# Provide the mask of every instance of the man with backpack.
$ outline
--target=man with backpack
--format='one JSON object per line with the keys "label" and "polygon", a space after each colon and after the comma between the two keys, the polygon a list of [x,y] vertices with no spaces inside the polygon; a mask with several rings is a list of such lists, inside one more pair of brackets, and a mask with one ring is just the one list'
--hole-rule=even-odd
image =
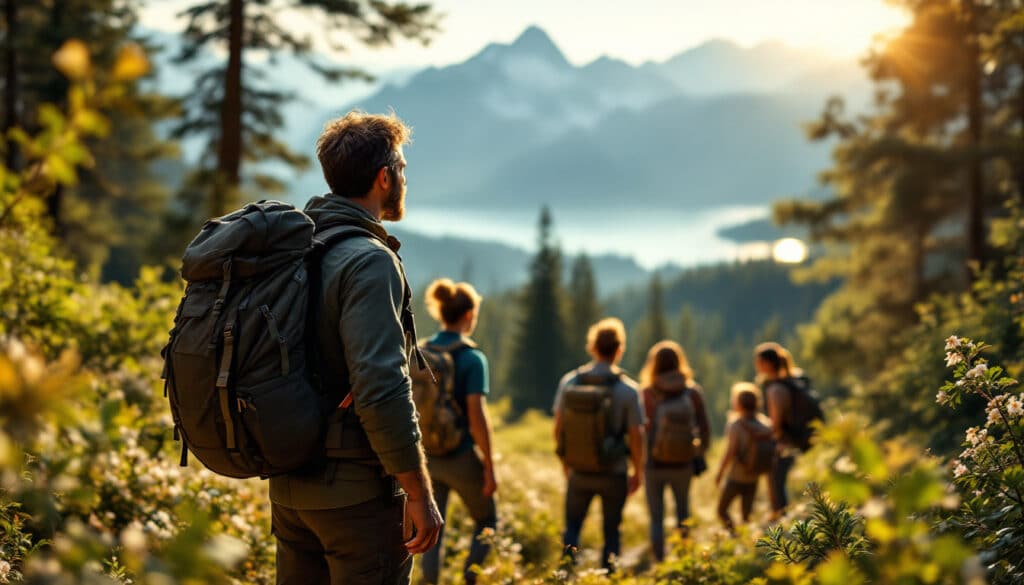
{"label": "man with backpack", "polygon": [[[316,368],[324,386],[341,388],[340,403],[327,432],[328,464],[271,478],[272,530],[277,540],[278,584],[410,583],[411,555],[423,553],[435,544],[442,522],[432,495],[412,400],[407,355],[416,333],[411,323],[411,296],[397,252],[400,244],[384,230],[381,220],[398,221],[403,217],[405,190],[403,144],[408,141],[409,129],[396,117],[353,112],[327,124],[317,143],[317,154],[331,193],[312,198],[304,209],[316,224],[316,234],[337,239],[322,255],[320,293],[313,296],[322,302],[315,329],[319,358]],[[336,235],[348,231],[350,237]]]}
{"label": "man with backpack", "polygon": [[[405,190],[403,147],[410,131],[398,118],[353,112],[328,124],[317,142],[317,153],[331,193],[310,200],[304,213],[283,202],[261,201],[207,222],[183,254],[182,275],[188,284],[163,353],[165,387],[174,423],[174,436],[182,442],[182,466],[190,453],[217,474],[238,478],[269,477],[273,533],[277,541],[278,585],[371,583],[409,584],[412,554],[421,554],[435,545],[442,522],[433,499],[412,398],[407,356],[416,343],[411,294],[398,254],[399,243],[385,231],[380,220],[398,221],[403,217]],[[421,353],[415,352],[420,369],[425,366]]]}
{"label": "man with backpack", "polygon": [[[604,541],[601,566],[611,570],[612,561],[620,552],[620,526],[627,497],[638,489],[643,481],[645,454],[644,423],[637,385],[617,367],[625,349],[625,330],[621,320],[609,318],[592,325],[587,336],[587,345],[594,361],[566,374],[561,381],[554,401],[555,433],[558,454],[562,461],[567,477],[564,543],[565,552],[574,559],[582,526],[591,501],[596,496],[601,498]],[[626,475],[632,463],[632,475]]]}

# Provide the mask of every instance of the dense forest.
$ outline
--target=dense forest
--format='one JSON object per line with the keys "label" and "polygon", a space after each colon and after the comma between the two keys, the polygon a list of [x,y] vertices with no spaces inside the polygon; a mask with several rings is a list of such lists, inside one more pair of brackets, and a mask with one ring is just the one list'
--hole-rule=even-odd
{"label": "dense forest", "polygon": [[[492,537],[496,551],[479,571],[481,583],[1020,583],[1024,577],[1024,397],[1016,380],[1024,369],[1024,8],[1017,0],[894,0],[910,17],[906,28],[874,45],[862,61],[876,91],[869,111],[852,115],[838,98],[806,125],[807,139],[835,143],[831,165],[821,171],[823,197],[778,201],[773,218],[806,234],[814,252],[808,264],[794,266],[765,261],[725,264],[651,276],[646,287],[605,292],[587,255],[565,256],[556,237],[559,218],[541,208],[527,284],[486,295],[476,338],[492,360],[501,524]],[[133,0],[6,0],[0,22],[2,154],[0,204],[0,583],[273,583],[274,556],[265,483],[221,478],[196,464],[181,468],[163,388],[160,356],[183,285],[177,273],[182,249],[203,222],[249,201],[279,196],[284,186],[260,161],[302,168],[310,159],[278,141],[282,106],[297,97],[280,91],[247,56],[291,53],[332,83],[368,76],[362,70],[333,68],[318,60],[308,35],[378,48],[402,39],[424,43],[442,34],[442,16],[430,5],[388,1],[270,0],[193,1],[184,11],[183,47],[172,61],[195,66],[194,92],[160,96],[150,82],[158,50],[137,27],[140,3]],[[549,412],[557,379],[584,359],[585,327],[604,315],[620,315],[630,331],[624,368],[635,373],[652,343],[669,337],[681,341],[706,392],[716,434],[722,429],[732,382],[753,379],[752,347],[772,339],[788,345],[826,399],[826,420],[791,482],[807,489],[801,503],[782,523],[727,535],[707,512],[697,511],[689,539],[677,539],[662,564],[626,557],[618,570],[569,572],[559,564],[561,473],[551,443]],[[642,510],[631,500],[623,527],[626,547],[643,548]],[[171,178],[183,139],[205,144],[200,163]],[[472,531],[453,511],[448,561],[457,564]],[[303,11],[324,29],[291,31],[283,10]],[[707,477],[695,487],[697,500],[714,497]],[[587,525],[584,544],[596,542],[597,529]],[[434,326],[417,310],[422,332]],[[224,57],[210,63],[208,48]]]}

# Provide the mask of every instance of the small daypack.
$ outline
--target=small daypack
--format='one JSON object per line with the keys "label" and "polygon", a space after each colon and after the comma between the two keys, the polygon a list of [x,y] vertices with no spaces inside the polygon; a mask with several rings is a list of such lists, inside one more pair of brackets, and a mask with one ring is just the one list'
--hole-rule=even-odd
{"label": "small daypack", "polygon": [[805,452],[811,448],[811,439],[814,433],[813,421],[824,421],[824,415],[821,405],[821,400],[813,389],[809,378],[805,376],[798,376],[779,380],[789,389],[791,407],[790,415],[783,427],[783,431],[789,443]]}
{"label": "small daypack", "polygon": [[622,457],[629,453],[623,429],[614,428],[613,415],[613,394],[615,385],[620,379],[619,374],[599,375],[587,375],[577,372],[576,376],[563,392],[561,402],[561,427],[557,442],[556,451],[566,466],[575,471],[584,472],[607,472]]}
{"label": "small daypack", "polygon": [[776,450],[776,444],[769,429],[760,430],[752,428],[745,420],[741,419],[733,423],[740,425],[747,438],[747,444],[745,452],[741,454],[739,463],[750,475],[759,475],[769,473],[773,468]]}
{"label": "small daypack", "polygon": [[293,471],[326,457],[325,435],[328,418],[337,414],[340,392],[321,392],[314,369],[316,342],[308,340],[319,304],[312,295],[320,290],[320,264],[324,251],[345,237],[371,234],[348,226],[333,228],[314,237],[315,224],[305,213],[283,202],[262,201],[208,222],[185,250],[181,275],[188,282],[163,353],[165,388],[173,416],[175,438],[182,441],[181,465],[186,465],[188,450],[213,472],[234,478],[267,477]]}
{"label": "small daypack", "polygon": [[475,347],[470,340],[462,339],[446,347],[424,342],[420,347],[429,369],[411,372],[413,399],[419,415],[419,424],[424,450],[429,456],[442,456],[450,453],[461,444],[467,431],[466,416],[454,397],[455,373],[454,354],[465,349]]}
{"label": "small daypack", "polygon": [[656,402],[652,424],[651,458],[653,462],[663,464],[688,464],[698,455],[696,414],[690,388],[686,388],[682,392],[669,394],[656,391]]}

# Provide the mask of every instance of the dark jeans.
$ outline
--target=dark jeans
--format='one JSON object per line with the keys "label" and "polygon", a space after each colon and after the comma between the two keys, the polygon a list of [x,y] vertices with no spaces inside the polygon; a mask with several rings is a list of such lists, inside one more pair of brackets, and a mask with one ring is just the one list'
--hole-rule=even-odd
{"label": "dark jeans", "polygon": [[412,559],[404,546],[402,536],[404,496],[388,496],[357,505],[341,508],[321,510],[299,510],[272,503],[272,531],[277,541],[277,585],[343,585],[357,583],[399,585],[409,585],[411,577]]}
{"label": "dark jeans", "polygon": [[734,524],[729,514],[729,508],[733,501],[738,495],[741,499],[741,516],[744,523],[748,522],[751,514],[756,493],[757,485],[756,481],[751,483],[742,483],[729,479],[726,483],[720,495],[717,511],[720,519],[730,531],[734,529]]}
{"label": "dark jeans", "polygon": [[563,537],[563,544],[570,555],[573,548],[578,548],[580,533],[591,501],[596,496],[601,497],[604,544],[602,558],[602,567],[609,568],[612,555],[618,556],[620,549],[620,528],[623,510],[628,494],[627,474],[594,474],[571,472],[568,481],[565,515],[566,528]]}
{"label": "dark jeans", "polygon": [[789,502],[787,494],[786,487],[788,476],[795,462],[795,457],[790,456],[777,458],[769,475],[770,496],[773,512],[783,512],[787,507]]}
{"label": "dark jeans", "polygon": [[650,518],[650,534],[652,550],[656,560],[661,561],[664,557],[665,540],[664,529],[664,507],[665,503],[664,494],[666,488],[670,488],[675,501],[676,511],[677,527],[682,527],[684,522],[689,518],[689,489],[693,473],[693,465],[688,465],[681,467],[665,467],[661,468],[650,466],[646,467],[645,492]]}
{"label": "dark jeans", "polygon": [[[443,518],[447,517],[447,506],[450,492],[454,490],[459,496],[475,523],[473,538],[463,570],[464,580],[467,585],[474,585],[477,575],[471,569],[473,565],[481,565],[490,551],[490,545],[478,539],[486,528],[495,528],[497,517],[494,497],[484,497],[482,492],[484,467],[474,450],[470,449],[461,453],[445,457],[433,457],[428,459],[428,467],[433,483],[435,501]],[[424,583],[435,584],[439,582],[443,546],[444,527],[436,545],[422,556],[422,571]]]}

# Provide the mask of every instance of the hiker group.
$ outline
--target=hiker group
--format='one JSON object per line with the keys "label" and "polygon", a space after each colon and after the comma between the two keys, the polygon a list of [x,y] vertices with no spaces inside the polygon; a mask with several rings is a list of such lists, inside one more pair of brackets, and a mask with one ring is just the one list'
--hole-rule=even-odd
{"label": "hiker group", "polygon": [[[450,494],[456,492],[475,525],[463,570],[464,581],[471,584],[490,549],[487,533],[498,525],[491,427],[488,416],[489,375],[487,358],[472,340],[482,299],[471,284],[439,279],[426,290],[426,304],[440,331],[420,343],[412,310],[414,296],[405,278],[398,241],[385,230],[381,221],[399,221],[404,216],[407,127],[397,117],[352,112],[327,124],[317,143],[317,153],[330,193],[312,198],[303,211],[279,202],[258,202],[207,223],[185,251],[181,274],[188,284],[164,352],[164,377],[183,465],[191,454],[214,472],[237,478],[268,477],[279,584],[410,583],[413,554],[422,554],[423,582],[439,583],[445,518]],[[619,554],[619,529],[627,497],[644,486],[650,517],[650,538],[655,559],[664,558],[664,492],[668,487],[675,497],[676,530],[686,532],[691,479],[705,471],[711,432],[704,396],[678,343],[663,341],[651,348],[638,385],[617,366],[626,348],[625,329],[618,319],[605,319],[590,327],[586,347],[593,360],[552,383],[556,451],[566,473],[564,551],[575,560],[583,522],[593,498],[601,498],[605,567]],[[717,514],[730,530],[734,525],[727,508],[739,496],[743,521],[748,522],[759,478],[768,477],[773,516],[787,507],[786,478],[796,456],[810,445],[811,421],[822,416],[812,393],[784,347],[767,342],[754,350],[760,385],[744,382],[733,385],[725,452],[715,480],[721,487]]]}

